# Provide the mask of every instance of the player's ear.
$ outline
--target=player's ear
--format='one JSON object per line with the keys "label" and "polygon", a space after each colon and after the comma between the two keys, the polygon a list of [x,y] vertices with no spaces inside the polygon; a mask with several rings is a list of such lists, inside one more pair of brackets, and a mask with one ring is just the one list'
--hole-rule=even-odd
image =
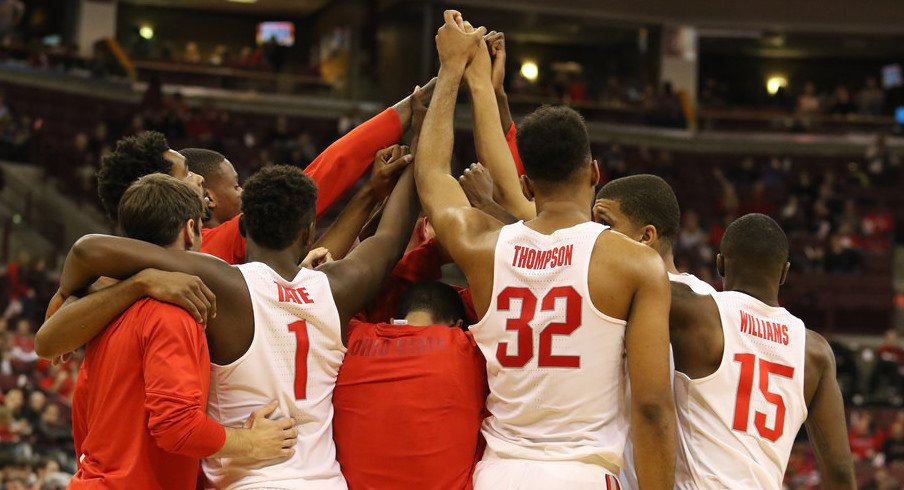
{"label": "player's ear", "polygon": [[788,274],[791,266],[790,262],[786,262],[783,267],[780,279],[780,285],[784,285],[787,279]]}
{"label": "player's ear", "polygon": [[523,195],[530,201],[534,201],[534,192],[532,183],[526,175],[522,175],[520,178],[521,187]]}
{"label": "player's ear", "polygon": [[654,225],[648,224],[641,228],[641,237],[639,241],[643,244],[649,246],[653,246],[658,239],[658,233]]}
{"label": "player's ear", "polygon": [[454,325],[450,325],[454,328],[457,328],[462,329],[463,327],[463,320],[461,319],[459,319],[452,324]]}
{"label": "player's ear", "polygon": [[717,254],[716,259],[716,266],[719,276],[724,278],[725,277],[724,266],[724,259],[722,255],[721,254]]}
{"label": "player's ear", "polygon": [[591,166],[592,184],[594,188],[598,186],[600,182],[601,178],[601,173],[599,167],[598,161],[594,159],[591,162]]}
{"label": "player's ear", "polygon": [[207,198],[207,208],[211,210],[215,209],[217,206],[217,198],[215,193],[208,188],[207,190],[206,188]]}
{"label": "player's ear", "polygon": [[200,230],[200,219],[197,220],[193,219],[188,219],[183,225],[181,232],[181,239],[185,250],[199,250],[201,241]]}

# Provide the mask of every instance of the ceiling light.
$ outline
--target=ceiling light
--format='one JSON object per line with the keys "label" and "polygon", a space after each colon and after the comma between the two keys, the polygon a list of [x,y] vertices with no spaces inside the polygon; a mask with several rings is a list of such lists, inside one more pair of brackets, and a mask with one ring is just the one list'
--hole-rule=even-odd
{"label": "ceiling light", "polygon": [[139,33],[140,37],[146,40],[151,40],[154,36],[154,30],[152,26],[148,25],[142,25],[139,29]]}
{"label": "ceiling light", "polygon": [[532,82],[537,80],[539,71],[536,63],[531,61],[527,61],[522,64],[520,71],[521,76],[528,80]]}
{"label": "ceiling light", "polygon": [[766,87],[767,91],[770,95],[774,95],[782,88],[786,88],[788,83],[786,77],[782,75],[773,75],[768,78],[766,83]]}
{"label": "ceiling light", "polygon": [[250,4],[257,3],[258,0],[227,0],[227,1],[235,3],[239,3]]}

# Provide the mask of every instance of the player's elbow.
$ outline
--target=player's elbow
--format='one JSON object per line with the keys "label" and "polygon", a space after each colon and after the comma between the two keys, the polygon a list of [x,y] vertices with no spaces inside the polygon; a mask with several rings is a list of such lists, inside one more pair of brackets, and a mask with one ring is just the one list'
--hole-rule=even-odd
{"label": "player's elbow", "polygon": [[645,426],[648,430],[652,430],[663,435],[674,432],[675,422],[675,414],[673,401],[670,396],[663,396],[641,401],[634,402],[632,423]]}
{"label": "player's elbow", "polygon": [[68,260],[73,260],[84,263],[90,262],[95,255],[98,255],[99,248],[98,246],[103,235],[95,234],[90,234],[84,236],[76,241],[73,245],[70,251],[70,256]]}
{"label": "player's elbow", "polygon": [[856,480],[852,461],[846,463],[828,464],[822,470],[821,480],[822,488],[829,490],[852,490],[856,488]]}
{"label": "player's elbow", "polygon": [[37,333],[35,337],[35,352],[39,357],[50,360],[62,354],[56,349],[51,337],[48,333],[46,329],[42,327]]}

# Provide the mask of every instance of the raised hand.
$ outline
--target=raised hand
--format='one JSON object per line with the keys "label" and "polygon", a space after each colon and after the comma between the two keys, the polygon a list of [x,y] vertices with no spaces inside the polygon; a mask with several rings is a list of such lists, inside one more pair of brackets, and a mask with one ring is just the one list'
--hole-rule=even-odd
{"label": "raised hand", "polygon": [[481,209],[490,202],[494,201],[493,194],[493,181],[491,175],[483,165],[479,163],[472,163],[469,167],[465,169],[463,174],[459,179],[460,184],[472,206]]}
{"label": "raised hand", "polygon": [[318,247],[309,251],[305,258],[302,262],[299,267],[302,268],[315,269],[319,266],[333,261],[330,251],[324,247]]}
{"label": "raised hand", "polygon": [[465,23],[458,11],[448,9],[444,14],[445,24],[439,29],[435,38],[441,65],[462,69],[469,61],[482,43],[482,39],[487,30],[483,26],[469,32],[465,30]]}
{"label": "raised hand", "polygon": [[[427,108],[432,92],[432,86],[429,94],[425,87],[416,86],[414,91],[411,96],[412,121],[411,126],[412,130],[416,135],[420,130],[427,112]],[[427,85],[435,85],[435,77]]]}
{"label": "raised hand", "polygon": [[503,32],[491,31],[483,38],[489,48],[490,54],[492,58],[492,69],[491,76],[494,92],[498,95],[504,93],[505,65],[506,61],[505,39]]}
{"label": "raised hand", "polygon": [[145,295],[160,301],[173,304],[182,308],[192,315],[197,322],[206,326],[208,319],[216,317],[216,297],[199,277],[178,272],[166,272],[154,269],[145,269],[134,276],[134,280],[142,289]]}
{"label": "raised hand", "polygon": [[389,196],[398,180],[405,167],[412,162],[413,158],[410,154],[407,146],[398,145],[394,145],[378,151],[375,156],[371,179],[369,183],[373,190],[374,194],[377,199],[383,199]]}

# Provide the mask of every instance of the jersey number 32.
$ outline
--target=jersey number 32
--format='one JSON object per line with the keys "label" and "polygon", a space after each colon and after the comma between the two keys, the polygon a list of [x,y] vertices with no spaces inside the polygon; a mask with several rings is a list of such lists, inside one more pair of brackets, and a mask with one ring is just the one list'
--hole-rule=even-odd
{"label": "jersey number 32", "polygon": [[[509,342],[499,342],[495,356],[502,366],[510,368],[523,368],[534,356],[534,330],[529,324],[534,319],[537,309],[537,298],[529,288],[509,287],[502,290],[497,298],[497,310],[502,311],[510,311],[512,299],[521,300],[521,311],[519,317],[507,319],[506,330],[517,332],[517,346],[515,354],[510,353]],[[581,326],[582,297],[571,285],[552,288],[543,298],[541,304],[541,311],[555,311],[557,298],[565,299],[566,309],[565,322],[548,324],[540,331],[537,367],[580,368],[580,356],[552,354],[552,335],[570,335]]]}

